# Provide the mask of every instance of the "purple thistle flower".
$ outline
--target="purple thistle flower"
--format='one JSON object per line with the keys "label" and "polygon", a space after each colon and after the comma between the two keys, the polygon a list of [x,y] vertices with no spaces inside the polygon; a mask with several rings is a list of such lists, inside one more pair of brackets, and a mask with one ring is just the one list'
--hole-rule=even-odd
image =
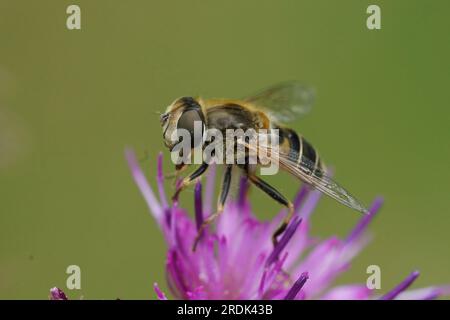
{"label": "purple thistle flower", "polygon": [[67,297],[64,292],[60,289],[56,287],[50,289],[50,300],[68,300]]}
{"label": "purple thistle flower", "polygon": [[[320,242],[309,235],[309,219],[321,196],[320,192],[302,186],[294,202],[295,216],[277,244],[274,248],[270,237],[286,213],[283,209],[271,222],[264,222],[257,220],[252,213],[250,205],[246,197],[247,183],[245,179],[241,181],[240,191],[237,199],[228,201],[222,214],[216,221],[215,226],[204,230],[196,251],[192,252],[192,246],[198,230],[205,218],[212,213],[212,202],[215,178],[215,167],[211,166],[203,195],[200,181],[195,185],[195,222],[191,219],[186,211],[178,206],[177,202],[170,206],[165,195],[161,153],[158,159],[157,183],[159,194],[159,201],[148,183],[132,151],[127,150],[126,155],[133,177],[149,207],[151,213],[161,229],[168,246],[166,270],[169,287],[175,298],[182,299],[362,299],[379,298],[364,284],[352,284],[333,287],[334,280],[348,269],[351,261],[368,243],[367,227],[381,207],[382,201],[379,197],[373,202],[368,215],[363,216],[360,221],[344,240],[333,236]],[[450,294],[450,286],[443,286],[412,290],[406,290],[420,274],[416,270],[396,287],[381,297],[381,299],[431,299]],[[159,299],[168,299],[155,283],[154,289]]]}

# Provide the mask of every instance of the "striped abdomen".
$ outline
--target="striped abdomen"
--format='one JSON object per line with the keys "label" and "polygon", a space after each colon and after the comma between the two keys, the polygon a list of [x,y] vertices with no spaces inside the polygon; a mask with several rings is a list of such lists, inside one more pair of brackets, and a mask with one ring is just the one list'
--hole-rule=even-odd
{"label": "striped abdomen", "polygon": [[289,159],[297,164],[297,167],[303,171],[306,169],[304,163],[305,163],[304,158],[310,161],[305,161],[312,165],[307,167],[318,176],[320,176],[324,169],[322,162],[318,153],[312,145],[301,136],[298,135],[294,130],[287,128],[275,128],[279,130],[279,136],[280,150],[281,152],[289,154]]}

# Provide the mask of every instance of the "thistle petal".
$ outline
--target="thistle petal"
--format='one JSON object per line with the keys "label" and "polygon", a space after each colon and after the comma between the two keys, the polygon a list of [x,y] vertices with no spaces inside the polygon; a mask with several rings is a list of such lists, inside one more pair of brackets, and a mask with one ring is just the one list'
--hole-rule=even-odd
{"label": "thistle petal", "polygon": [[303,272],[288,292],[286,296],[285,295],[285,300],[294,300],[297,295],[299,292],[303,287],[307,280],[308,280],[309,276],[307,272]]}
{"label": "thistle petal", "polygon": [[391,300],[395,299],[398,295],[404,291],[416,280],[420,273],[418,271],[414,271],[398,285],[393,289],[380,298],[382,300]]}
{"label": "thistle petal", "polygon": [[167,298],[163,292],[162,292],[158,286],[158,285],[155,281],[154,286],[154,290],[157,295],[157,298],[160,300],[167,300]]}
{"label": "thistle petal", "polygon": [[360,237],[362,233],[366,230],[367,226],[368,226],[379,211],[382,205],[383,201],[384,200],[380,197],[376,198],[369,210],[369,213],[365,215],[362,217],[357,225],[352,231],[349,235],[346,240],[347,244],[355,240]]}
{"label": "thistle petal", "polygon": [[60,289],[56,287],[54,287],[50,289],[50,300],[68,300],[68,299],[64,292]]}
{"label": "thistle petal", "polygon": [[199,230],[204,221],[203,214],[202,192],[202,186],[200,181],[198,181],[195,186],[194,197],[195,217],[197,230]]}
{"label": "thistle petal", "polygon": [[281,239],[278,243],[274,248],[272,252],[268,258],[266,262],[266,267],[268,266],[277,260],[279,256],[282,251],[286,246],[294,234],[300,224],[302,220],[302,219],[297,216],[295,216],[283,234]]}
{"label": "thistle petal", "polygon": [[132,174],[133,178],[145,200],[153,216],[160,226],[162,225],[162,221],[163,211],[159,203],[156,198],[152,189],[148,183],[146,178],[139,165],[134,152],[128,148],[126,151],[126,158]]}

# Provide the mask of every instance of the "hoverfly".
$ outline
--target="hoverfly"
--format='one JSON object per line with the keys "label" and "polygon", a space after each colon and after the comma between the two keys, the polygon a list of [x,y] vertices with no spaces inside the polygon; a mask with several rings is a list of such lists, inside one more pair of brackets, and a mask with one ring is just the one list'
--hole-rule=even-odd
{"label": "hoverfly", "polygon": [[[367,208],[335,181],[327,175],[325,166],[316,149],[302,136],[282,124],[293,120],[309,111],[314,99],[314,94],[311,89],[297,82],[288,82],[273,86],[253,96],[239,100],[217,99],[206,99],[187,97],[183,97],[174,101],[161,116],[160,120],[163,128],[163,137],[165,145],[171,150],[178,141],[173,138],[174,130],[183,129],[192,132],[195,121],[199,121],[205,129],[212,128],[224,131],[228,129],[253,129],[257,131],[261,129],[278,129],[279,146],[278,151],[279,166],[283,170],[298,178],[305,183],[345,205],[362,213],[367,213]],[[216,212],[207,218],[199,230],[197,238],[194,244],[194,250],[202,230],[219,215],[222,211],[230,189],[232,171],[232,167],[239,167],[247,177],[249,181],[279,203],[287,208],[288,212],[285,218],[273,235],[272,239],[275,245],[278,236],[282,234],[292,218],[294,209],[292,203],[276,189],[256,175],[254,166],[244,165],[235,163],[225,165],[222,184]],[[193,172],[184,178],[172,198],[176,199],[181,191],[194,182],[207,170],[208,164],[204,162]],[[187,164],[176,165],[176,175],[186,168]],[[252,145],[245,144],[246,149],[258,148]]]}

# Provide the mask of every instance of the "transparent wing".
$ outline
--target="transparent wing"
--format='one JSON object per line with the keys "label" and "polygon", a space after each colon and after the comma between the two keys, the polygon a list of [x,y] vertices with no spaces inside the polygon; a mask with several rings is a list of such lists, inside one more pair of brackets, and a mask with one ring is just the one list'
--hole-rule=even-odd
{"label": "transparent wing", "polygon": [[287,171],[309,184],[318,190],[345,205],[362,213],[368,213],[368,209],[345,189],[320,169],[315,169],[315,164],[303,156],[299,164],[287,156],[280,155],[279,160],[280,166],[282,167]]}
{"label": "transparent wing", "polygon": [[280,167],[323,193],[348,207],[363,213],[368,213],[368,209],[358,200],[354,197],[344,188],[330,177],[322,170],[315,167],[315,163],[308,159],[302,156],[301,161],[298,162],[298,154],[295,154],[292,149],[289,154],[274,149],[267,145],[262,145],[259,143],[256,145],[251,145],[247,143],[244,145],[250,150],[256,151],[258,155],[264,154],[268,154],[271,159],[278,160]]}
{"label": "transparent wing", "polygon": [[298,82],[293,81],[278,84],[268,88],[253,96],[243,99],[253,104],[257,107],[262,108],[276,121],[283,122],[290,122],[308,113],[311,109],[314,102],[315,95],[313,89]]}

